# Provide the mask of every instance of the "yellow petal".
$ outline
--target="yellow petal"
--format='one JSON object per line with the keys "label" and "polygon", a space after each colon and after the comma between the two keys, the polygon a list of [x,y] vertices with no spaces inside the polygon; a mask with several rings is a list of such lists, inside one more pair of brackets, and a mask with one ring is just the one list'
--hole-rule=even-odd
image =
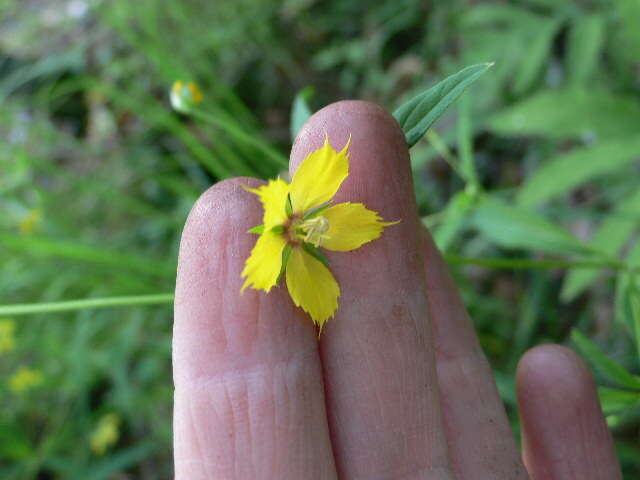
{"label": "yellow petal", "polygon": [[301,248],[294,248],[289,258],[286,270],[286,282],[291,297],[294,303],[310,314],[313,321],[322,328],[325,322],[333,316],[338,307],[338,298],[340,294],[340,289],[333,275],[325,265],[307,253]]}
{"label": "yellow petal", "polygon": [[274,180],[270,180],[267,185],[264,185],[257,188],[243,187],[248,191],[257,195],[264,207],[264,212],[263,223],[266,230],[278,225],[283,224],[288,218],[286,213],[285,206],[287,200],[287,196],[289,192],[289,183],[279,178]]}
{"label": "yellow petal", "polygon": [[329,224],[329,228],[326,232],[326,237],[322,242],[322,247],[336,251],[348,251],[356,249],[362,245],[379,237],[386,226],[392,225],[399,222],[383,222],[381,217],[374,211],[367,209],[362,203],[352,203],[348,202],[335,205],[326,209],[321,215],[327,219]]}
{"label": "yellow petal", "polygon": [[328,137],[325,137],[324,146],[310,153],[302,162],[296,171],[291,182],[291,199],[294,213],[305,212],[331,200],[348,174],[349,167],[348,158],[349,141],[339,153],[329,144]]}
{"label": "yellow petal", "polygon": [[241,289],[242,293],[248,286],[257,289],[261,289],[268,293],[273,286],[276,285],[281,268],[282,262],[282,253],[287,241],[282,236],[266,230],[258,239],[250,255],[247,259],[241,277],[246,278],[245,282]]}

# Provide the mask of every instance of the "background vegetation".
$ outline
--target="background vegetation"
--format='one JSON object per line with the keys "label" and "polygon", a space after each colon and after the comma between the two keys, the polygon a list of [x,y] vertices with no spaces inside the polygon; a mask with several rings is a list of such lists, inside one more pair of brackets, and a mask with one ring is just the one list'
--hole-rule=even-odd
{"label": "background vegetation", "polygon": [[[637,0],[391,1],[373,3],[339,0],[188,0],[182,1],[0,0],[0,305],[0,414],[0,477],[5,478],[170,478],[171,470],[170,300],[180,231],[190,207],[200,192],[219,179],[237,175],[274,176],[283,166],[290,147],[290,114],[295,92],[312,85],[303,95],[314,110],[341,98],[371,99],[392,111],[406,99],[466,65],[488,61],[497,62],[412,150],[416,192],[422,214],[451,264],[491,362],[516,432],[513,374],[517,360],[528,347],[545,342],[567,343],[580,351],[595,368],[604,406],[628,480],[640,478],[640,299],[638,278],[640,209],[640,4]],[[204,105],[214,124],[171,112],[167,92],[173,80],[195,79],[205,93]],[[81,303],[58,304],[50,302],[121,297],[109,302],[129,306],[95,309]]]}

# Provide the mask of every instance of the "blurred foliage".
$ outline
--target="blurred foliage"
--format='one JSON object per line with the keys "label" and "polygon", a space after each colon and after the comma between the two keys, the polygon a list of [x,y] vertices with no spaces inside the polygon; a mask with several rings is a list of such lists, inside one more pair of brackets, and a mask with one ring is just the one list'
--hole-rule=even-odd
{"label": "blurred foliage", "polygon": [[[451,264],[494,370],[517,433],[513,376],[517,360],[528,347],[545,342],[570,343],[593,364],[627,479],[640,478],[639,428],[640,424],[640,241],[639,148],[640,144],[640,3],[636,0],[398,1],[376,2],[293,0],[182,1],[0,0],[0,260],[0,304],[40,303],[45,314],[0,320],[0,477],[98,479],[126,472],[137,478],[171,477],[170,305],[99,309],[79,309],[55,314],[49,302],[171,292],[179,237],[188,210],[201,191],[219,179],[236,175],[273,176],[285,166],[292,134],[309,112],[343,97],[374,100],[391,111],[432,84],[470,64],[497,62],[412,150],[416,194],[423,217]],[[196,80],[205,94],[206,116],[189,118],[170,111],[167,88],[177,79]]]}

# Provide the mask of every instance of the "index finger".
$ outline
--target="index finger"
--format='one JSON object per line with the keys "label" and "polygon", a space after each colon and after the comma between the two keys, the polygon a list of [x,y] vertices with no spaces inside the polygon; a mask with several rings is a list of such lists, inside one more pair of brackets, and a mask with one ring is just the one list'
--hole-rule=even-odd
{"label": "index finger", "polygon": [[240,294],[242,266],[256,238],[246,231],[261,221],[261,209],[257,200],[243,186],[259,186],[255,179],[232,179],[220,182],[203,194],[191,211],[182,235],[176,289],[173,346],[174,384],[174,436],[175,478],[182,479],[276,478],[284,480],[306,478],[334,479],[335,475],[325,413],[320,362],[315,331],[292,306],[284,291],[276,288],[268,295],[252,290]]}

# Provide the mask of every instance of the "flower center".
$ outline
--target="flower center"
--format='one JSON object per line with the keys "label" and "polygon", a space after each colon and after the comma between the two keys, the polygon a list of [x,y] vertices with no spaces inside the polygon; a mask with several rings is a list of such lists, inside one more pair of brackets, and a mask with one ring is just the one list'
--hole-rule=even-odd
{"label": "flower center", "polygon": [[319,247],[323,241],[330,237],[326,234],[330,227],[329,222],[324,216],[316,216],[316,217],[302,221],[296,225],[296,229],[304,235],[304,241],[312,244],[316,247]]}

